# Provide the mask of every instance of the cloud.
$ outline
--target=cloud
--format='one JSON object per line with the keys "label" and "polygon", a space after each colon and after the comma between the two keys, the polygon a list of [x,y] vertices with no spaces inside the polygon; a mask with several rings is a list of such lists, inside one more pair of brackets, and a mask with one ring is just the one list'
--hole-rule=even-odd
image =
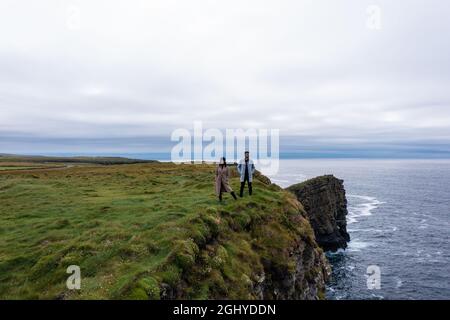
{"label": "cloud", "polygon": [[[171,131],[180,127],[191,128],[195,120],[202,120],[205,127],[224,128],[252,127],[279,128],[283,136],[305,137],[330,144],[356,140],[368,144],[428,142],[443,143],[450,141],[450,44],[446,37],[450,32],[450,21],[445,15],[450,5],[444,0],[431,0],[425,8],[422,1],[395,2],[386,0],[372,1],[349,0],[259,1],[130,1],[45,0],[23,6],[16,1],[6,0],[0,4],[0,135],[4,147],[29,138],[53,142],[44,149],[57,148],[57,142],[66,139],[104,140],[114,144],[111,139],[144,139],[148,137],[169,137]],[[381,30],[371,30],[366,27],[367,7],[374,3],[381,9]],[[23,143],[24,153],[30,145]]]}

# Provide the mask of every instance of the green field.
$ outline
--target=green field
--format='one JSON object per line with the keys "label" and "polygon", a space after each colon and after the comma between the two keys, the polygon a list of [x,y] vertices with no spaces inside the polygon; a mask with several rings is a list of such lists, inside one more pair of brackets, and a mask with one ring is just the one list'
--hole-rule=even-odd
{"label": "green field", "polygon": [[26,155],[4,154],[0,153],[0,166],[5,165],[5,163],[26,163],[30,165],[48,166],[50,164],[93,164],[104,165],[125,164],[148,163],[153,163],[157,161],[153,160],[132,159],[120,157],[96,157],[90,156],[66,157],[44,156],[30,155]]}
{"label": "green field", "polygon": [[[312,230],[307,222],[298,215],[301,207],[294,197],[275,185],[269,185],[265,179],[255,181],[255,195],[234,201],[229,194],[224,196],[224,203],[220,204],[214,194],[214,167],[207,165],[179,165],[159,163],[74,167],[54,170],[1,171],[0,179],[0,299],[159,299],[164,285],[177,288],[183,292],[183,298],[212,298],[219,297],[252,299],[248,286],[262,269],[261,259],[269,259],[287,270],[293,267],[286,250],[299,236],[315,246]],[[79,265],[81,269],[82,290],[68,290],[66,286],[66,268],[70,265]],[[238,189],[238,178],[234,177],[231,184],[234,189]],[[289,220],[290,215],[297,218],[295,225]]]}
{"label": "green field", "polygon": [[16,162],[18,161],[9,161],[5,159],[6,158],[0,156],[0,171],[21,170],[32,170],[36,169],[53,168],[62,168],[66,166],[64,164],[56,163],[38,163],[22,161]]}
{"label": "green field", "polygon": [[36,167],[30,166],[0,166],[0,170],[21,170],[32,169],[36,169]]}

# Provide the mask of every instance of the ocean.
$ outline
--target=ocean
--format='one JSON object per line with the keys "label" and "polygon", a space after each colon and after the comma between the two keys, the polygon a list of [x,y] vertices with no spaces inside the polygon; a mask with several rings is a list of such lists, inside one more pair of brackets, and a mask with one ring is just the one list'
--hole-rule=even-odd
{"label": "ocean", "polygon": [[[351,239],[347,249],[327,254],[332,266],[332,278],[327,289],[327,299],[450,299],[450,160],[364,160],[350,159],[298,160],[280,160],[280,171],[275,175],[270,176],[273,182],[283,187],[320,175],[332,174],[344,181],[348,203],[348,229]],[[379,289],[368,285],[368,280],[373,280],[372,266],[379,269]]]}

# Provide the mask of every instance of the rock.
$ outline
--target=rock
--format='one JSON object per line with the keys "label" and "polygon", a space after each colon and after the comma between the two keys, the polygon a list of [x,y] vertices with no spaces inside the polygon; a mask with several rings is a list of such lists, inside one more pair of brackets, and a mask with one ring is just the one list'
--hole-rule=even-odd
{"label": "rock", "polygon": [[272,182],[271,182],[270,178],[269,178],[261,173],[260,171],[256,170],[254,176],[255,179],[258,180],[263,183],[267,185],[271,185]]}
{"label": "rock", "polygon": [[309,300],[324,299],[325,285],[331,274],[331,269],[325,256],[316,243],[310,243],[306,241],[299,241],[296,248],[291,253],[291,258],[294,266],[293,270],[277,264],[269,260],[263,260],[264,268],[266,272],[266,276],[258,288],[262,291],[261,299],[268,300]]}
{"label": "rock", "polygon": [[[214,299],[315,300],[325,298],[326,282],[330,278],[331,268],[323,251],[316,242],[313,229],[301,204],[292,193],[280,189],[278,194],[279,198],[266,203],[249,200],[234,209],[239,211],[216,213],[221,226],[207,241],[197,242],[198,250],[182,250],[182,254],[188,253],[192,258],[190,263],[184,263],[184,259],[175,259],[173,262],[181,273],[178,281],[170,286],[165,284],[160,286],[161,299],[194,299],[201,298]],[[253,219],[242,220],[247,212],[253,212]]]}
{"label": "rock", "polygon": [[302,204],[306,212],[314,231],[317,243],[326,251],[335,251],[340,248],[346,248],[350,237],[346,229],[347,201],[343,184],[343,180],[338,179],[332,175],[326,175],[311,179],[301,183],[290,186],[287,189],[295,194],[297,198]]}

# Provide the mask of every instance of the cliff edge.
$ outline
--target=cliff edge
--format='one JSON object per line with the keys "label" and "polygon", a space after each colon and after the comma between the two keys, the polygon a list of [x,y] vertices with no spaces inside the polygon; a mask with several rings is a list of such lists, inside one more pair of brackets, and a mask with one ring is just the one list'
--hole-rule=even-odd
{"label": "cliff edge", "polygon": [[[332,272],[322,249],[316,243],[313,230],[304,209],[295,196],[272,183],[269,178],[257,172],[254,180],[258,193],[250,197],[241,198],[236,202],[230,199],[227,206],[211,207],[190,223],[197,230],[203,230],[204,235],[200,240],[194,237],[175,250],[172,256],[170,267],[177,266],[181,272],[177,280],[170,283],[162,281],[160,289],[160,299],[190,299],[195,298],[216,299],[313,300],[325,298],[325,284]],[[232,176],[237,180],[238,175],[232,170]],[[188,264],[183,262],[189,260]]]}
{"label": "cliff edge", "polygon": [[290,186],[287,189],[295,194],[298,200],[302,203],[315,234],[316,242],[326,251],[335,251],[340,248],[346,248],[350,238],[346,228],[347,203],[343,181],[331,175],[326,175],[311,179],[301,183]]}
{"label": "cliff edge", "polygon": [[[73,166],[58,170],[36,169],[32,171],[0,171],[0,226],[8,226],[8,233],[0,233],[0,249],[2,256],[0,263],[0,299],[257,299],[323,299],[325,295],[325,282],[331,270],[323,251],[316,242],[313,229],[302,206],[293,194],[271,183],[269,179],[258,172],[254,178],[254,193],[235,200],[227,193],[220,203],[214,192],[215,166],[204,164],[199,165],[163,163],[155,162],[117,165]],[[66,268],[71,265],[78,265],[81,271],[81,290],[68,290]],[[232,173],[230,184],[237,191],[241,185],[235,168],[230,166]],[[15,244],[24,242],[23,233],[28,235],[26,247],[19,247]]]}

